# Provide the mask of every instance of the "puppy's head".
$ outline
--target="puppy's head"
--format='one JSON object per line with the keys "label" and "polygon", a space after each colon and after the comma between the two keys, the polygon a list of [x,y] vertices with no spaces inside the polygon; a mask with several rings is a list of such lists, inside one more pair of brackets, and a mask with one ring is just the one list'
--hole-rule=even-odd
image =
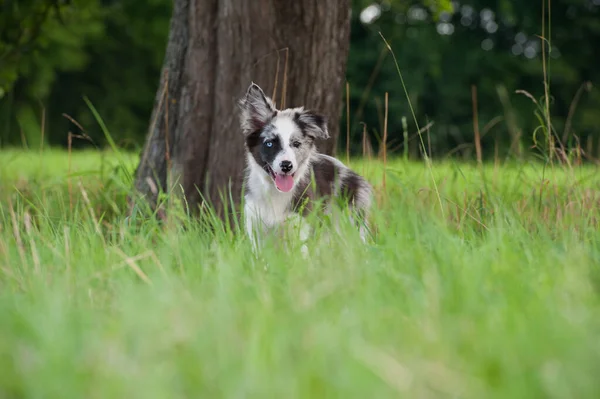
{"label": "puppy's head", "polygon": [[241,127],[245,136],[246,146],[251,155],[251,160],[259,166],[263,172],[271,178],[278,191],[287,192],[292,190],[301,176],[296,173],[308,163],[311,155],[315,150],[315,139],[327,139],[329,136],[325,117],[300,108],[293,108],[282,110],[277,110],[270,98],[267,97],[259,86],[252,82],[244,98],[240,101],[241,113]]}

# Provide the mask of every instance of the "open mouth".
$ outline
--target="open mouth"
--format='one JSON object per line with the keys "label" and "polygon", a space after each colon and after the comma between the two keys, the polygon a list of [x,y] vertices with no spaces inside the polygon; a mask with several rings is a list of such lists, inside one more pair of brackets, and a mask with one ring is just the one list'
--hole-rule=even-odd
{"label": "open mouth", "polygon": [[295,173],[289,174],[283,174],[275,173],[272,168],[267,164],[265,168],[273,180],[276,187],[279,191],[284,192],[289,192],[293,187],[294,183],[294,179]]}

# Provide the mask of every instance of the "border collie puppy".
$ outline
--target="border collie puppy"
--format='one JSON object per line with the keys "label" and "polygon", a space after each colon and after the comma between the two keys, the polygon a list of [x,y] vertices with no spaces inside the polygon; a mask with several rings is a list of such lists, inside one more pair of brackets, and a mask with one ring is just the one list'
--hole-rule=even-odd
{"label": "border collie puppy", "polygon": [[[244,207],[246,230],[256,251],[262,234],[279,226],[291,218],[296,218],[313,209],[315,200],[325,200],[325,210],[329,209],[333,201],[345,201],[356,216],[365,218],[372,201],[372,188],[367,181],[334,158],[317,152],[314,140],[329,138],[326,118],[301,107],[278,110],[258,85],[252,83],[239,103],[241,110],[241,128],[244,135],[247,155],[247,166],[245,176],[246,191]],[[365,241],[366,223],[360,227],[361,238]],[[300,237],[304,242],[308,237],[308,232],[301,230]]]}

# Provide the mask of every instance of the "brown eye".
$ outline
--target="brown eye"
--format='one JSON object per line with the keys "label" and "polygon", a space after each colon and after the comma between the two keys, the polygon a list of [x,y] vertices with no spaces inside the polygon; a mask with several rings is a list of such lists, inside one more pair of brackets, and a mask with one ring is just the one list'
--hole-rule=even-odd
{"label": "brown eye", "polygon": [[298,148],[302,145],[301,144],[299,141],[296,141],[292,143],[293,147]]}

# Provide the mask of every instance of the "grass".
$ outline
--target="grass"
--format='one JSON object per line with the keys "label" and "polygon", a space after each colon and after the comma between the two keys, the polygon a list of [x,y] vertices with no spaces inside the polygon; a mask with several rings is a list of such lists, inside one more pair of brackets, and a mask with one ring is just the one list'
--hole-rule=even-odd
{"label": "grass", "polygon": [[[62,398],[295,397],[524,398],[597,398],[600,392],[597,372],[600,368],[600,233],[598,229],[600,176],[596,167],[585,166],[572,169],[548,168],[540,164],[472,166],[448,162],[426,165],[389,159],[385,191],[381,188],[382,166],[378,161],[354,160],[351,164],[378,187],[378,203],[373,216],[378,232],[373,242],[363,246],[351,226],[342,225],[342,233],[326,244],[318,230],[309,244],[311,261],[306,263],[296,256],[294,241],[286,251],[272,244],[266,247],[263,259],[253,259],[246,236],[222,229],[209,233],[193,219],[162,227],[149,219],[133,225],[125,218],[126,177],[112,153],[73,153],[70,168],[66,153],[57,151],[40,153],[0,152],[0,375],[0,398],[58,397]],[[126,169],[132,170],[137,157],[128,155]],[[432,173],[442,200],[443,212],[433,186]]]}

